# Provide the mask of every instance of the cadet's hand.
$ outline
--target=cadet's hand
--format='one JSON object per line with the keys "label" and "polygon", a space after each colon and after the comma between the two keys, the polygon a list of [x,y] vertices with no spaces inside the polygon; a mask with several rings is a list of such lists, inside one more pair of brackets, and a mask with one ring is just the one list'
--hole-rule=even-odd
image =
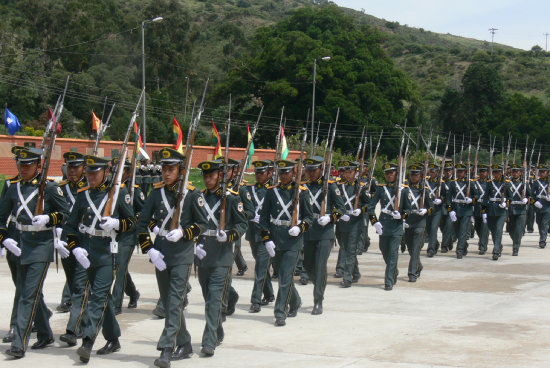
{"label": "cadet's hand", "polygon": [[455,211],[451,211],[450,213],[449,211],[449,215],[450,217],[452,222],[456,222],[457,220],[456,212]]}
{"label": "cadet's hand", "polygon": [[5,256],[5,248],[0,248],[0,258],[4,258]]}
{"label": "cadet's hand", "polygon": [[10,238],[6,238],[3,242],[4,247],[8,249],[11,253],[18,257],[21,255],[21,250],[17,245],[19,244],[15,240]]}
{"label": "cadet's hand", "polygon": [[433,203],[436,205],[440,205],[442,202],[443,201],[439,198],[437,198],[433,200]]}
{"label": "cadet's hand", "polygon": [[467,198],[466,196],[464,200],[466,204],[469,204],[473,202],[472,198],[468,197]]}
{"label": "cadet's hand", "polygon": [[[407,229],[411,226],[407,223],[405,222],[404,222],[404,228]],[[404,250],[401,251],[404,252]]]}
{"label": "cadet's hand", "polygon": [[70,254],[69,250],[65,247],[67,247],[67,243],[61,240],[55,240],[54,242],[54,246],[57,250],[62,259],[66,259]]}
{"label": "cadet's hand", "polygon": [[227,242],[228,238],[228,237],[226,232],[222,230],[218,230],[216,234],[216,238],[218,242],[222,243],[223,242]]}
{"label": "cadet's hand", "polygon": [[202,244],[197,244],[195,247],[195,253],[199,259],[200,260],[201,260],[206,256],[207,252],[203,249],[204,245]]}
{"label": "cadet's hand", "polygon": [[500,204],[499,202],[499,207],[502,209],[506,209],[507,207],[507,206],[506,202],[501,202]]}
{"label": "cadet's hand", "polygon": [[360,216],[362,211],[361,210],[360,208],[356,208],[358,209],[354,209],[351,213],[351,215],[355,217]]}
{"label": "cadet's hand", "polygon": [[527,204],[528,202],[528,198],[523,198],[522,201],[523,204]]}
{"label": "cadet's hand", "polygon": [[393,219],[398,220],[402,219],[402,216],[399,211],[392,211],[392,215]]}
{"label": "cadet's hand", "polygon": [[87,259],[88,253],[85,249],[84,249],[80,247],[75,247],[72,251],[75,257],[81,266],[85,269],[89,268],[90,266],[90,262],[88,258]]}
{"label": "cadet's hand", "polygon": [[164,261],[163,262],[164,255],[159,251],[153,248],[146,253],[149,255],[151,261],[159,271],[162,271],[166,269],[166,265]]}
{"label": "cadet's hand", "polygon": [[426,215],[428,211],[426,210],[428,209],[422,208],[418,210],[418,215],[422,216]]}
{"label": "cadet's hand", "polygon": [[118,219],[110,217],[102,217],[102,221],[103,221],[100,225],[101,228],[106,231],[117,230],[118,230],[120,225],[120,221]]}
{"label": "cadet's hand", "polygon": [[158,235],[159,231],[160,233],[160,228],[158,226],[154,226],[154,229],[153,227],[152,232],[156,235]]}
{"label": "cadet's hand", "polygon": [[40,227],[44,227],[48,222],[49,220],[49,216],[47,215],[36,215],[38,216],[34,216],[32,220],[32,224]]}
{"label": "cadet's hand", "polygon": [[345,214],[341,216],[340,219],[341,220],[345,222],[351,221],[350,220],[350,216],[346,214]]}
{"label": "cadet's hand", "polygon": [[270,257],[274,257],[275,255],[275,249],[276,247],[274,242],[272,241],[267,241],[265,244],[266,249]]}
{"label": "cadet's hand", "polygon": [[482,214],[482,219],[483,223],[487,223],[487,214],[485,213]]}
{"label": "cadet's hand", "polygon": [[253,222],[259,224],[260,219],[260,215],[258,214],[257,213],[252,221]]}
{"label": "cadet's hand", "polygon": [[299,235],[300,234],[300,230],[299,226],[294,226],[288,230],[288,234],[291,236],[295,237]]}
{"label": "cadet's hand", "polygon": [[79,229],[79,232],[84,234],[86,231],[86,226],[84,224],[80,223],[79,226],[78,231]]}
{"label": "cadet's hand", "polygon": [[326,215],[322,216],[317,219],[318,224],[322,226],[326,226],[329,222],[330,224],[330,216]]}
{"label": "cadet's hand", "polygon": [[375,227],[376,231],[376,232],[378,235],[382,235],[383,233],[383,227],[381,223],[380,222],[376,222],[372,225]]}
{"label": "cadet's hand", "polygon": [[540,209],[544,206],[538,201],[537,201],[534,203],[535,207],[536,207]]}
{"label": "cadet's hand", "polygon": [[182,229],[178,228],[171,231],[166,235],[166,239],[171,242],[176,242],[180,240],[183,236],[183,234]]}

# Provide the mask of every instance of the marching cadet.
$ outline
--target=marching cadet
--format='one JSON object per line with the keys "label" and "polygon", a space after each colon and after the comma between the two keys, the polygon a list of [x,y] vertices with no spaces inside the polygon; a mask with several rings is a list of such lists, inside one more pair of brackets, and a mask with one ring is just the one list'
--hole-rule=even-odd
{"label": "marching cadet", "polygon": [[[256,184],[249,184],[246,188],[251,196],[254,207],[254,216],[250,219],[245,238],[249,241],[252,253],[255,260],[254,277],[254,283],[252,291],[251,300],[250,313],[256,313],[261,311],[261,305],[267,305],[274,300],[274,293],[269,270],[271,264],[269,255],[265,247],[261,241],[261,229],[259,223],[262,206],[267,190],[269,180],[273,170],[273,163],[268,160],[254,161],[253,164],[256,180]],[[264,297],[262,300],[262,291]]]}
{"label": "marching cadet", "polygon": [[[356,179],[356,175],[358,166],[357,162],[345,160],[338,163],[342,179],[338,185],[338,189],[341,194],[343,202],[343,214],[337,223],[336,228],[336,235],[340,246],[337,263],[337,268],[340,264],[343,281],[339,284],[343,288],[350,288],[352,283],[358,282],[361,276],[358,266],[357,251],[363,244],[362,239],[364,223],[364,212],[363,208],[367,202],[367,197],[365,196],[368,191],[362,182]],[[360,186],[359,193],[360,197],[356,209],[355,202],[357,190],[357,186]]]}
{"label": "marching cadet", "polygon": [[[296,174],[294,170],[296,163],[288,160],[280,160],[276,162],[280,183],[269,188],[266,194],[260,215],[260,223],[262,239],[269,254],[272,258],[278,274],[279,286],[274,309],[275,321],[275,326],[285,326],[287,317],[295,317],[301,304],[301,299],[295,287],[293,277],[300,251],[303,246],[303,234],[312,224],[312,204],[310,194],[306,187],[300,185],[300,177],[293,178]],[[297,214],[298,224],[292,227],[292,220],[296,190],[299,190],[299,201],[298,206],[299,210]]]}
{"label": "marching cadet", "polygon": [[120,329],[116,319],[110,291],[115,275],[115,268],[111,246],[114,235],[130,231],[134,226],[135,220],[131,204],[130,195],[125,187],[121,187],[117,198],[112,198],[115,202],[113,216],[103,216],[103,212],[109,196],[109,159],[86,155],[86,176],[89,186],[79,189],[75,204],[63,229],[63,234],[66,235],[68,246],[77,260],[87,271],[90,289],[90,297],[88,303],[88,312],[89,322],[83,332],[83,341],[77,352],[82,362],[88,363],[95,340],[100,328],[107,343],[104,347],[98,350],[97,354],[102,355],[111,353],[120,350],[120,344],[118,339],[120,335]]}
{"label": "marching cadet", "polygon": [[[439,243],[437,237],[438,227],[441,221],[443,211],[446,211],[442,204],[442,197],[444,197],[444,183],[439,184],[440,171],[440,167],[432,163],[429,167],[427,183],[429,194],[426,196],[432,200],[432,206],[433,210],[428,215],[426,223],[426,229],[428,240],[427,256],[432,257],[439,251]],[[438,196],[438,186],[440,191]]]}
{"label": "marching cadet", "polygon": [[[342,216],[344,209],[344,204],[339,190],[334,182],[329,181],[325,202],[323,203],[321,198],[323,194],[324,180],[323,174],[324,168],[324,158],[319,156],[314,156],[305,160],[305,164],[306,174],[309,180],[306,185],[309,191],[312,203],[313,222],[311,228],[304,235],[304,245],[303,249],[304,257],[303,264],[308,275],[311,279],[314,285],[313,295],[314,299],[314,305],[311,315],[321,315],[323,311],[322,301],[323,302],[327,278],[327,264],[330,254],[332,246],[331,241],[335,238],[334,225]],[[325,214],[321,217],[321,206],[325,205]]]}
{"label": "marching cadet", "polygon": [[536,221],[539,231],[539,247],[542,249],[546,247],[546,242],[550,220],[550,197],[548,194],[549,189],[548,186],[548,178],[549,168],[545,165],[540,164],[537,168],[539,177],[533,184],[531,193],[532,199],[534,203],[536,216]]}
{"label": "marching cadet", "polygon": [[[33,319],[37,328],[38,341],[31,346],[32,349],[43,349],[54,342],[52,331],[50,327],[48,311],[43,299],[42,288],[50,264],[53,260],[55,226],[62,224],[68,213],[68,207],[61,190],[56,183],[47,180],[44,192],[43,214],[33,215],[37,203],[40,183],[38,179],[42,151],[31,149],[18,149],[15,153],[21,179],[11,183],[0,203],[0,242],[8,251],[20,258],[20,265],[18,269],[17,281],[20,294],[17,307],[17,315],[11,347],[5,353],[15,358],[23,358],[28,345]],[[6,225],[10,215],[19,231],[19,241],[11,238]]]}
{"label": "marching cadet", "polygon": [[[397,282],[398,271],[397,266],[399,247],[404,228],[403,220],[407,217],[407,212],[406,201],[402,195],[399,202],[399,210],[396,210],[394,206],[395,197],[398,193],[402,184],[397,182],[397,165],[390,163],[385,163],[383,167],[386,183],[382,184],[378,184],[377,190],[374,195],[368,203],[368,210],[370,223],[374,226],[379,237],[379,246],[386,264],[384,283],[385,283],[385,290],[390,291]],[[379,218],[376,217],[375,210],[379,201],[382,209]]]}
{"label": "marching cadet", "polygon": [[509,234],[513,242],[513,256],[518,256],[518,254],[525,227],[528,198],[530,195],[529,186],[524,187],[524,184],[522,176],[523,170],[522,166],[515,164],[511,164],[511,178],[509,182],[509,190],[508,194],[509,202],[509,206],[508,215],[510,230]]}
{"label": "marching cadet", "polygon": [[[529,234],[530,233],[534,232],[535,212],[534,202],[530,200],[527,206],[526,221],[526,230]],[[528,185],[528,189],[531,189],[535,180],[535,165],[531,165],[529,169]]]}
{"label": "marching cadet", "polygon": [[[184,167],[185,157],[176,150],[169,148],[162,148],[159,152],[163,181],[153,184],[154,188],[149,195],[136,225],[142,252],[148,254],[151,261],[155,266],[156,277],[162,302],[165,307],[165,316],[164,327],[156,349],[161,351],[160,357],[154,361],[155,366],[163,368],[170,367],[170,361],[183,359],[189,357],[192,353],[191,338],[187,329],[183,312],[184,301],[194,257],[195,238],[207,227],[206,212],[204,208],[204,201],[199,191],[192,186],[186,183],[187,187],[181,205],[179,227],[170,231],[170,226],[174,211],[174,205],[177,200],[178,179]],[[157,237],[152,245],[148,228],[151,219],[158,225]]]}
{"label": "marching cadet", "polygon": [[[118,244],[119,244],[117,256],[117,272],[113,287],[112,299],[116,315],[121,314],[124,294],[125,292],[129,297],[128,309],[136,308],[140,295],[128,271],[128,266],[133,253],[137,240],[136,229],[134,228],[119,235]],[[132,204],[136,223],[143,206],[145,200],[145,196],[138,185],[134,183],[134,196]],[[121,181],[130,193],[131,179],[132,174],[131,171],[132,165],[129,159],[125,159],[124,169]],[[112,168],[117,164],[119,158],[112,158]]]}
{"label": "marching cadet", "polygon": [[[71,346],[77,345],[77,337],[85,328],[89,322],[87,313],[88,283],[88,279],[86,269],[82,267],[75,257],[66,247],[67,243],[61,240],[62,247],[57,248],[62,260],[63,268],[65,273],[70,294],[71,306],[65,334],[60,336],[60,340]],[[84,174],[85,170],[85,160],[83,154],[76,152],[64,152],[63,157],[67,166],[67,179],[60,182],[59,186],[63,192],[66,202],[71,212],[75,204],[78,191],[88,185],[87,180]]]}
{"label": "marching cadet", "polygon": [[[483,255],[487,252],[489,231],[488,227],[487,222],[483,217],[482,208],[482,201],[476,201],[476,203],[474,206],[474,227],[477,234],[479,240],[478,243],[479,255]],[[488,177],[488,169],[487,165],[483,164],[478,165],[479,178],[474,182],[479,198],[484,198],[485,194],[487,190],[487,186],[489,182]]]}
{"label": "marching cadet", "polygon": [[423,187],[428,185],[421,178],[421,173],[423,170],[423,165],[418,164],[414,164],[409,166],[409,187],[405,189],[403,194],[409,203],[405,206],[409,208],[403,237],[410,256],[408,271],[409,282],[415,282],[420,276],[423,267],[420,260],[420,251],[423,240],[426,223],[426,215],[432,211],[430,207],[431,201],[425,190],[429,192],[429,187]]}
{"label": "marching cadet", "polygon": [[466,240],[471,216],[473,216],[473,206],[477,200],[475,188],[471,181],[467,182],[466,172],[467,168],[463,163],[458,163],[455,168],[456,172],[456,179],[448,183],[448,189],[446,193],[446,204],[450,219],[454,226],[454,231],[458,240],[456,252],[457,259],[461,259],[468,253]]}
{"label": "marching cadet", "polygon": [[152,179],[151,174],[148,163],[148,159],[142,158],[141,163],[139,170],[140,183],[139,184],[141,189],[145,196],[146,198],[148,194],[152,183]]}
{"label": "marching cadet", "polygon": [[[449,211],[445,205],[442,209],[442,214],[440,228],[442,234],[441,249],[441,253],[447,253],[448,251],[453,249],[453,243],[456,235],[454,227],[453,222],[449,216]],[[453,175],[454,167],[452,162],[448,162],[444,164],[444,176],[443,181],[441,184],[442,187],[441,192],[441,197],[445,199],[450,187],[450,184],[453,180]]]}
{"label": "marching cadet", "polygon": [[[366,194],[367,198],[371,198],[374,194],[376,190],[377,184],[376,178],[370,178],[370,183],[366,183],[369,181],[369,175],[370,163],[367,161],[365,161],[362,173],[360,173],[360,182],[365,186]],[[364,227],[362,235],[362,247],[358,250],[357,254],[360,255],[364,252],[367,252],[370,245],[370,238],[368,234],[368,228],[369,222],[367,216],[363,216],[364,220]]]}
{"label": "marching cadet", "polygon": [[507,181],[503,175],[503,168],[500,164],[495,164],[491,167],[493,179],[487,184],[487,188],[483,202],[484,208],[484,214],[483,219],[487,221],[488,228],[494,243],[492,259],[497,260],[501,256],[502,248],[502,234],[508,211],[508,205],[506,196],[508,191],[508,186]]}
{"label": "marching cadet", "polygon": [[223,195],[220,183],[223,173],[223,162],[217,161],[202,161],[198,166],[202,171],[203,178],[206,189],[202,190],[202,202],[207,214],[208,225],[199,238],[196,253],[199,260],[198,270],[199,280],[205,302],[205,310],[206,324],[202,339],[202,348],[201,353],[205,356],[213,356],[215,347],[224,340],[224,332],[222,324],[222,312],[225,308],[226,296],[230,289],[231,271],[233,263],[233,243],[245,233],[247,224],[247,219],[238,193],[228,189],[225,211],[225,230],[220,230],[220,215]]}

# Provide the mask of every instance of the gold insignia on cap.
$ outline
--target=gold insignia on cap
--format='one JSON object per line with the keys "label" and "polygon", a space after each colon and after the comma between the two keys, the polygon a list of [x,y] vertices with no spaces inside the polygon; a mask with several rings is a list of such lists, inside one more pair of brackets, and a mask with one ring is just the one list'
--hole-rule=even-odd
{"label": "gold insignia on cap", "polygon": [[87,165],[91,166],[95,164],[95,160],[91,158],[90,158],[86,159],[86,161]]}
{"label": "gold insignia on cap", "polygon": [[27,152],[21,150],[20,152],[19,150],[19,156],[22,158],[27,158]]}
{"label": "gold insignia on cap", "polygon": [[69,160],[75,160],[76,159],[76,155],[72,154],[71,154],[69,155],[68,156]]}
{"label": "gold insignia on cap", "polygon": [[206,163],[208,162],[202,164],[202,168],[203,170],[207,170],[211,168],[211,167],[210,163]]}
{"label": "gold insignia on cap", "polygon": [[261,167],[262,166],[262,162],[258,161],[259,162],[255,162],[254,166],[257,167]]}
{"label": "gold insignia on cap", "polygon": [[312,164],[315,162],[311,159],[307,159],[309,160],[306,160],[306,163],[311,165]]}
{"label": "gold insignia on cap", "polygon": [[386,164],[385,167],[387,169],[389,169],[391,166],[388,164]]}
{"label": "gold insignia on cap", "polygon": [[287,166],[286,162],[279,162],[278,165],[280,167],[286,167]]}
{"label": "gold insignia on cap", "polygon": [[168,159],[166,158],[170,158],[170,152],[168,150],[164,150],[162,153],[163,158]]}

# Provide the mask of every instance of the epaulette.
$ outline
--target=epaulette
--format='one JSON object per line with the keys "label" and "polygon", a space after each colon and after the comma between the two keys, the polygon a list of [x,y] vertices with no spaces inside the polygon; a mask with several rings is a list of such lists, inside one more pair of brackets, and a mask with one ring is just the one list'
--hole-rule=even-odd
{"label": "epaulette", "polygon": [[360,186],[364,186],[368,184],[367,183],[359,182]]}
{"label": "epaulette", "polygon": [[162,181],[160,182],[154,183],[153,186],[155,189],[159,189],[163,187],[164,187],[165,184],[164,181]]}
{"label": "epaulette", "polygon": [[255,184],[247,184],[248,187],[251,187],[257,185]]}
{"label": "epaulette", "polygon": [[77,193],[80,193],[89,189],[90,187],[91,186],[88,186],[81,188],[77,190]]}
{"label": "epaulette", "polygon": [[207,189],[205,188],[201,190],[201,194],[202,192],[203,194],[207,192]]}
{"label": "epaulette", "polygon": [[227,190],[231,193],[235,195],[239,195],[239,193],[228,188]]}
{"label": "epaulette", "polygon": [[59,186],[63,186],[67,184],[68,184],[69,181],[67,180],[63,180],[58,183]]}
{"label": "epaulette", "polygon": [[139,185],[135,184],[134,187],[135,188],[139,188]]}
{"label": "epaulette", "polygon": [[301,185],[306,184],[309,182],[307,181],[304,181],[300,182]]}
{"label": "epaulette", "polygon": [[248,183],[248,180],[244,179],[241,181],[244,183]]}
{"label": "epaulette", "polygon": [[197,188],[189,184],[187,185],[188,189],[193,190],[195,190]]}
{"label": "epaulette", "polygon": [[333,184],[337,182],[336,180],[328,180],[329,185],[330,184]]}
{"label": "epaulette", "polygon": [[15,175],[15,176],[8,178],[6,178],[6,181],[10,181],[18,179],[18,175]]}
{"label": "epaulette", "polygon": [[509,182],[510,182],[510,179],[507,179],[504,181]]}
{"label": "epaulette", "polygon": [[270,189],[278,187],[278,184],[274,184],[276,185],[268,186],[267,189]]}
{"label": "epaulette", "polygon": [[13,178],[15,179],[10,179],[10,184],[16,183],[21,181],[23,179],[19,178]]}
{"label": "epaulette", "polygon": [[125,186],[125,184],[123,183],[121,183],[120,188],[124,188]]}
{"label": "epaulette", "polygon": [[56,180],[54,178],[48,177],[45,179],[48,181],[54,182]]}
{"label": "epaulette", "polygon": [[402,187],[407,188],[410,186],[406,184],[402,184]]}
{"label": "epaulette", "polygon": [[381,186],[385,186],[388,184],[384,183],[379,183],[376,185]]}
{"label": "epaulette", "polygon": [[302,185],[301,185],[298,187],[302,190],[307,190],[307,187],[306,187]]}

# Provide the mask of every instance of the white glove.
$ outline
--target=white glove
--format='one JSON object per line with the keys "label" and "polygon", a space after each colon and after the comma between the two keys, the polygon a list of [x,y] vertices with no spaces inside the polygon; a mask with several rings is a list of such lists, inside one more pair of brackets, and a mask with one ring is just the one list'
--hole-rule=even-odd
{"label": "white glove", "polygon": [[550,196],[546,196],[545,199],[546,201],[550,201]]}
{"label": "white glove", "polygon": [[260,215],[258,214],[257,213],[252,221],[253,222],[259,224],[260,219]]}
{"label": "white glove", "polygon": [[85,232],[86,234],[86,226],[84,224],[80,223],[79,226],[78,231],[79,229],[79,232],[84,234]]}
{"label": "white glove", "polygon": [[6,248],[12,253],[16,256],[19,257],[21,254],[21,249],[16,245],[18,244],[16,240],[10,238],[6,238],[3,242],[4,247]]}
{"label": "white glove", "polygon": [[154,229],[153,227],[152,232],[156,235],[158,235],[159,231],[160,233],[160,228],[158,226],[154,226]]}
{"label": "white glove", "polygon": [[163,262],[164,255],[156,249],[152,248],[147,253],[149,256],[151,261],[159,271],[162,271],[166,269],[166,265],[164,261]]}
{"label": "white glove", "polygon": [[183,236],[183,233],[181,228],[178,228],[171,231],[166,235],[166,239],[171,242],[176,242],[180,240]]}
{"label": "white glove", "polygon": [[506,202],[501,202],[500,204],[499,202],[499,207],[502,209],[506,209],[507,205],[506,206]]}
{"label": "white glove", "polygon": [[4,258],[5,256],[5,248],[0,248],[0,258]]}
{"label": "white glove", "polygon": [[372,225],[375,227],[376,231],[376,232],[378,235],[382,235],[383,233],[383,227],[381,223],[380,222],[376,222]]}
{"label": "white glove", "polygon": [[322,226],[326,226],[329,222],[330,224],[330,216],[326,215],[322,216],[317,219],[318,224]]}
{"label": "white glove", "polygon": [[340,219],[341,220],[345,222],[351,221],[350,220],[350,216],[346,214],[345,214],[341,216]]}
{"label": "white glove", "polygon": [[54,243],[55,250],[56,248],[58,252],[62,259],[66,259],[70,254],[69,250],[67,248],[67,243],[61,240],[56,240]]}
{"label": "white glove", "polygon": [[456,222],[457,220],[456,212],[455,211],[451,211],[450,213],[449,211],[449,215],[450,217],[452,222]]}
{"label": "white glove", "polygon": [[426,210],[428,209],[422,208],[418,210],[417,214],[421,216],[422,216],[426,215],[428,211]]}
{"label": "white glove", "polygon": [[300,234],[300,230],[299,226],[294,226],[288,230],[288,234],[291,236],[296,237]]}
{"label": "white glove", "polygon": [[398,220],[402,219],[402,217],[400,213],[398,212],[400,211],[392,211],[392,215],[393,219]]}
{"label": "white glove", "polygon": [[528,202],[528,198],[523,198],[522,201],[523,204],[527,204]]}
{"label": "white glove", "polygon": [[32,224],[41,227],[45,227],[49,220],[49,216],[47,215],[36,215],[38,216],[34,216],[32,220]]}
{"label": "white glove", "polygon": [[58,227],[56,229],[56,234],[57,238],[61,238],[61,237],[63,230],[62,228]]}
{"label": "white glove", "polygon": [[200,260],[202,260],[206,255],[207,254],[205,250],[203,249],[204,245],[202,244],[197,244],[195,247],[195,253],[199,259]]}
{"label": "white glove", "polygon": [[362,211],[361,210],[360,208],[356,208],[358,209],[354,209],[351,214],[351,215],[355,217],[360,216]]}
{"label": "white glove", "polygon": [[466,196],[464,200],[466,204],[469,204],[473,202],[472,198],[468,197],[467,198]]}
{"label": "white glove", "polygon": [[411,226],[409,224],[405,222],[404,224],[404,228],[407,229]]}
{"label": "white glove", "polygon": [[433,203],[436,205],[440,205],[442,202],[443,201],[439,198],[435,198],[437,199],[434,199]]}
{"label": "white glove", "polygon": [[228,238],[227,234],[226,232],[222,230],[218,230],[216,236],[217,241],[221,243],[223,242],[227,242]]}
{"label": "white glove", "polygon": [[90,262],[88,258],[87,259],[88,253],[85,249],[84,249],[80,247],[75,247],[72,251],[75,257],[81,266],[85,269],[89,268],[90,266]]}
{"label": "white glove", "polygon": [[534,203],[535,207],[536,207],[540,209],[544,206],[538,201],[537,201]]}
{"label": "white glove", "polygon": [[482,214],[482,219],[483,223],[487,223],[487,214],[485,213]]}
{"label": "white glove", "polygon": [[266,249],[270,257],[274,257],[275,255],[275,247],[276,247],[274,242],[272,241],[267,241],[265,244]]}
{"label": "white glove", "polygon": [[118,230],[120,225],[120,221],[118,219],[110,217],[102,217],[102,221],[103,221],[100,225],[101,228],[106,231],[117,230]]}

